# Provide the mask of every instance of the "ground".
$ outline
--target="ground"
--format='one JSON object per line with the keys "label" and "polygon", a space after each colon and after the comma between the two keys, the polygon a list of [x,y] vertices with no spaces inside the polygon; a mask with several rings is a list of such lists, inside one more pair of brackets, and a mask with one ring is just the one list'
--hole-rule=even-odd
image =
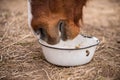
{"label": "ground", "polygon": [[0,0],[0,80],[120,80],[120,0],[90,0],[84,9],[84,26],[86,26],[82,28],[81,33],[87,34],[89,35],[93,35],[99,38],[100,39],[100,43],[91,62],[87,64],[81,66],[71,67],[64,67],[56,66],[51,64],[46,61],[42,54],[42,51],[37,39],[32,32],[28,26],[27,21],[27,0]]}

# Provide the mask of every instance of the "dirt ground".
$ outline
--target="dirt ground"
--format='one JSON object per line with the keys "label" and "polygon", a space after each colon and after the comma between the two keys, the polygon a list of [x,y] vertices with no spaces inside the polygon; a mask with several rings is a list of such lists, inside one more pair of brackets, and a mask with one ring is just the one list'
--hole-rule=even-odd
{"label": "dirt ground", "polygon": [[100,43],[94,56],[94,57],[90,63],[81,66],[71,67],[62,67],[56,66],[51,64],[46,61],[42,54],[42,51],[39,44],[37,39],[34,36],[27,23],[27,0],[0,0],[0,80],[120,80],[120,0],[90,0],[84,10],[84,18],[85,28],[84,26],[81,32],[82,33],[90,35],[93,35],[99,38],[101,42]]}

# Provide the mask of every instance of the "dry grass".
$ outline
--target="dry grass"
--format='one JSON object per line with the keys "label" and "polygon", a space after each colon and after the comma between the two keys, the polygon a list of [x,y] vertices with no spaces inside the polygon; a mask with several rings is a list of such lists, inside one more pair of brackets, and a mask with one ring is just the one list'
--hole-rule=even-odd
{"label": "dry grass", "polygon": [[84,16],[85,27],[83,29],[82,33],[88,34],[90,35],[94,35],[99,38],[101,42],[94,56],[93,60],[89,63],[85,65],[73,67],[61,67],[53,65],[47,62],[44,58],[42,54],[42,51],[38,42],[32,33],[27,24],[27,1],[25,0],[11,0],[11,2],[8,2],[8,0],[1,0],[0,3],[0,80],[120,80],[120,14],[120,1],[118,0],[91,0],[84,11],[85,15]]}

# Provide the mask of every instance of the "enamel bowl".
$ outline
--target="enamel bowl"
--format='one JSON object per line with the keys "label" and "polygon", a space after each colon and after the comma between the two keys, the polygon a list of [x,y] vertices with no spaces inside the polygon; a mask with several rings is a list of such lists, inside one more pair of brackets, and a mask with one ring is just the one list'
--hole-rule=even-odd
{"label": "enamel bowl", "polygon": [[85,64],[91,61],[95,52],[97,45],[99,44],[99,40],[95,37],[91,37],[83,35],[78,35],[75,39],[71,40],[63,41],[61,40],[58,44],[54,45],[50,45],[45,42],[41,40],[39,40],[39,41],[41,45],[41,47],[43,51],[43,53],[47,61],[53,64],[60,66],[75,66]]}

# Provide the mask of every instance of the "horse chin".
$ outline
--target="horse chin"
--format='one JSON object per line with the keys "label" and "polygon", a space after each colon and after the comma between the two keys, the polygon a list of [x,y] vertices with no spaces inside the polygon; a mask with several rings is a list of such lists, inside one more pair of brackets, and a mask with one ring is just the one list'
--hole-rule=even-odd
{"label": "horse chin", "polygon": [[50,38],[52,37],[47,36],[46,37],[42,38],[44,37],[39,37],[40,40],[42,40],[51,45],[54,45],[60,42],[60,37]]}
{"label": "horse chin", "polygon": [[54,45],[59,43],[60,41],[59,37],[58,39],[50,39],[46,40],[47,43],[51,45]]}

